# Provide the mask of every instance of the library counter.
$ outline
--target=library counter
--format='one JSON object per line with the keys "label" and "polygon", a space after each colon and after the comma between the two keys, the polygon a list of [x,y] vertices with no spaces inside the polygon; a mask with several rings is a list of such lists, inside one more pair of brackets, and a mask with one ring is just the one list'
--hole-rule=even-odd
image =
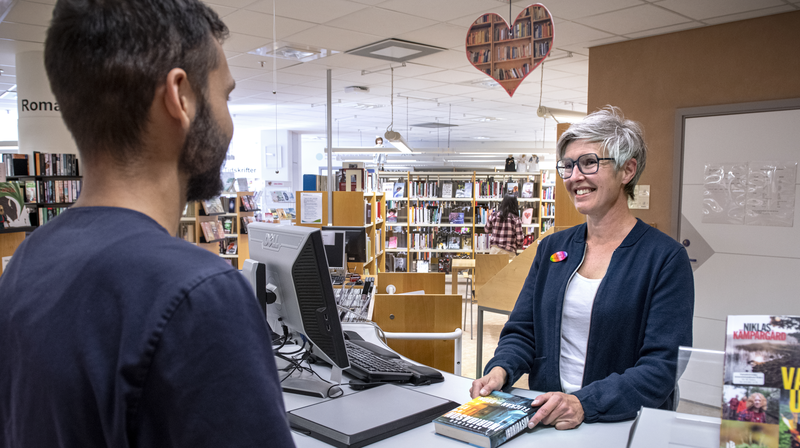
{"label": "library counter", "polygon": [[[528,446],[557,446],[561,448],[581,448],[595,446],[624,448],[627,444],[633,420],[624,422],[584,424],[573,430],[559,431],[552,427],[539,427],[518,436],[502,445],[509,448]],[[377,447],[462,447],[470,446],[462,442],[435,434],[433,422],[369,445]],[[445,382],[420,387],[406,386],[416,391],[448,399],[458,403],[464,403],[470,400],[469,391],[473,379],[444,373]],[[373,325],[362,323],[342,323],[343,329],[358,332],[364,339],[377,344],[384,345],[375,333]],[[284,401],[287,411],[321,402],[319,398],[293,394],[284,394]],[[293,431],[294,441],[299,448],[309,447],[326,447],[330,445],[306,435]],[[532,398],[539,394],[533,391],[517,389],[512,393]],[[315,364],[315,368],[325,379],[329,371],[324,367]],[[343,384],[342,389],[345,394],[357,393],[349,387]]]}

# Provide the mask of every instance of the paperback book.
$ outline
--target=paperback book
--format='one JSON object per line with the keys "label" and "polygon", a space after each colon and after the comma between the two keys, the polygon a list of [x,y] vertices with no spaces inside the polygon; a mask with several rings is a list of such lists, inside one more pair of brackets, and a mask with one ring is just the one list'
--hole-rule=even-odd
{"label": "paperback book", "polygon": [[509,195],[516,197],[519,197],[519,184],[516,182],[510,182],[508,183],[507,184],[507,190],[506,194]]}
{"label": "paperback book", "polygon": [[534,186],[535,185],[531,182],[526,182],[523,184],[521,196],[523,198],[533,198]]}
{"label": "paperback book", "polygon": [[225,210],[222,204],[220,197],[215,197],[208,200],[202,201],[203,208],[206,215],[213,215],[224,214]]}
{"label": "paperback book", "polygon": [[442,198],[452,198],[453,196],[453,186],[452,182],[444,182],[442,186]]}
{"label": "paperback book", "polygon": [[522,211],[521,216],[521,221],[523,225],[532,223],[533,212],[533,208],[527,208]]}
{"label": "paperback book", "polygon": [[728,317],[726,337],[722,399],[722,420],[720,430],[720,447],[729,448],[795,448],[800,446],[800,437],[798,421],[800,414],[800,316],[737,315]]}
{"label": "paperback book", "polygon": [[528,421],[536,412],[531,406],[532,399],[498,391],[494,391],[490,395],[483,397],[478,397],[435,419],[434,423],[435,431],[439,434],[469,443],[476,446],[488,448],[495,448],[513,437],[527,428]]}

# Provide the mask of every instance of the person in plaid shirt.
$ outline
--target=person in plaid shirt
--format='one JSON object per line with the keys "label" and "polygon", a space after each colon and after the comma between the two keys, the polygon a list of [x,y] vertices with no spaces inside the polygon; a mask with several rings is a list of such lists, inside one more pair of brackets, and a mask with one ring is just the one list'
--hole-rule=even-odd
{"label": "person in plaid shirt", "polygon": [[519,205],[516,197],[511,195],[506,195],[502,201],[497,211],[493,211],[490,215],[485,226],[485,233],[490,234],[490,254],[507,253],[515,256],[517,249],[522,249],[523,239],[523,232],[521,220],[519,216]]}

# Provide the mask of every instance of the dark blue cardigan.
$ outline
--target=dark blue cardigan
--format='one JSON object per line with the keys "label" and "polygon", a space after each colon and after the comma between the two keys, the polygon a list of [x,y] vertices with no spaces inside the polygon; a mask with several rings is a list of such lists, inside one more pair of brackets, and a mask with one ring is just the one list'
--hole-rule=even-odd
{"label": "dark blue cardigan", "polygon": [[[637,219],[637,223],[613,254],[608,270],[599,287],[592,309],[583,387],[573,394],[581,400],[585,415],[585,422],[616,421],[634,418],[640,407],[670,408],[675,381],[678,346],[691,346],[694,299],[693,273],[685,249],[673,239]],[[568,281],[582,263],[585,250],[586,224],[547,236],[539,245],[535,259],[508,322],[503,329],[495,355],[485,368],[485,373],[498,365],[508,372],[507,387],[528,372],[530,389],[540,391],[561,391],[559,366],[562,306]],[[568,252],[567,258],[559,262],[551,262],[551,255],[560,251]]]}

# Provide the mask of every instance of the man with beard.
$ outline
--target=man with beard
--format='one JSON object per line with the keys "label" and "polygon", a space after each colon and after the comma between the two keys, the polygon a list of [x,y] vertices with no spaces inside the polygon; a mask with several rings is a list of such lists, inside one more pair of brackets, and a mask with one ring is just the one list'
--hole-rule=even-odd
{"label": "man with beard", "polygon": [[213,197],[221,190],[220,169],[234,129],[226,103],[234,84],[220,44],[228,30],[214,12],[196,0],[58,0],[45,43],[45,66],[64,119],[79,148],[84,179],[82,194],[74,206],[32,234],[20,245],[0,282],[0,447],[49,447],[292,446],[267,326],[250,287],[241,275],[215,255],[175,237],[185,202]]}

